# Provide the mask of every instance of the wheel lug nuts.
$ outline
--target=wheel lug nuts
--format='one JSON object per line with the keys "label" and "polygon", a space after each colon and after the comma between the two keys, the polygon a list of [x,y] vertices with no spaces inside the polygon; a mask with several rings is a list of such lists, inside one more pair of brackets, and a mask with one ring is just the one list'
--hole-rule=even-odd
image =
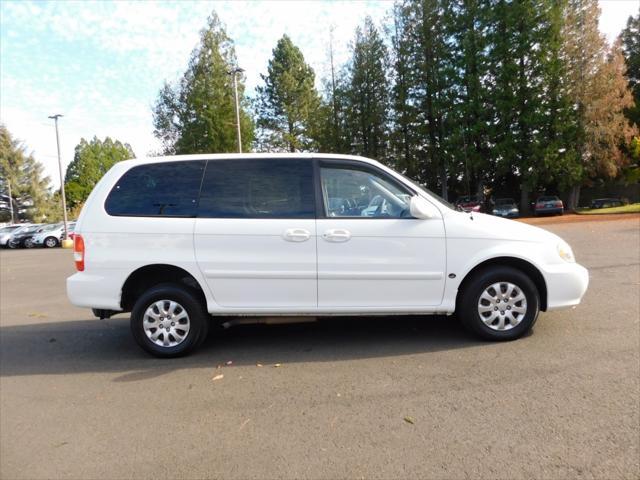
{"label": "wheel lug nuts", "polygon": [[175,326],[175,322],[171,322],[171,326]]}
{"label": "wheel lug nuts", "polygon": [[494,311],[497,311],[498,309],[498,307],[494,307]]}

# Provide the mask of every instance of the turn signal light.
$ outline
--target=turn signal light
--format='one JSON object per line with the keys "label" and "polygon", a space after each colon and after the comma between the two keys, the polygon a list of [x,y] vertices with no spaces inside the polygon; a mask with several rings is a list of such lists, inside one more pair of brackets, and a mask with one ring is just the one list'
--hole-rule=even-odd
{"label": "turn signal light", "polygon": [[85,246],[83,238],[79,233],[74,236],[74,259],[77,270],[81,272],[84,271],[84,266]]}

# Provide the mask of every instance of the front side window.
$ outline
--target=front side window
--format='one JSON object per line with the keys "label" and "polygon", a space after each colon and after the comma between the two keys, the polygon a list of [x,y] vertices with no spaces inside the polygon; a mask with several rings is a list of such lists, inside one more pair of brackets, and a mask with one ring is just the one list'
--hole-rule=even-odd
{"label": "front side window", "polygon": [[370,171],[353,168],[333,167],[324,167],[320,168],[321,184],[326,217],[358,217],[381,218],[402,218],[410,216],[409,209],[410,195],[395,183],[386,178]]}
{"label": "front side window", "polygon": [[196,213],[198,194],[206,161],[184,161],[166,162],[140,165],[132,168],[124,174],[113,188],[106,200],[105,207],[108,214],[116,216],[191,217]]}
{"label": "front side window", "polygon": [[208,218],[315,218],[315,207],[313,183],[313,168],[310,160],[298,159],[231,159],[209,161],[206,168],[199,204],[198,216]]}

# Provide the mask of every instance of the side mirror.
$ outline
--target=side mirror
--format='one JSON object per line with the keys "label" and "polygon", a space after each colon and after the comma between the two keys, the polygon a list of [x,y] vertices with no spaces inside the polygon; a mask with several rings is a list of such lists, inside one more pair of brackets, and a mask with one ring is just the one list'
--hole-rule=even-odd
{"label": "side mirror", "polygon": [[440,216],[439,211],[429,202],[425,199],[421,197],[416,195],[411,198],[410,203],[410,213],[412,217],[420,219],[426,219],[439,218]]}

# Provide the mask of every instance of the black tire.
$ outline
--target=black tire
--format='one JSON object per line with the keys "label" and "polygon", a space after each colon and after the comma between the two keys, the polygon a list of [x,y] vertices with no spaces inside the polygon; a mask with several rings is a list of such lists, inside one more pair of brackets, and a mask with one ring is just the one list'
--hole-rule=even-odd
{"label": "black tire", "polygon": [[26,239],[23,243],[23,247],[29,249],[34,248],[35,246],[32,239]]}
{"label": "black tire", "polygon": [[[135,303],[131,313],[130,325],[133,336],[139,346],[152,355],[161,358],[171,358],[186,355],[199,346],[206,338],[210,321],[204,302],[200,299],[197,293],[190,289],[176,284],[166,283],[154,286],[141,295]],[[146,334],[143,325],[145,314],[149,307],[160,300],[175,301],[185,310],[189,318],[190,328],[184,339],[175,346],[162,346],[155,343]],[[175,338],[169,334],[169,340]]]}
{"label": "black tire", "polygon": [[[530,331],[535,323],[539,314],[540,300],[539,293],[533,281],[523,272],[515,268],[504,266],[495,266],[475,273],[464,285],[457,303],[456,312],[466,328],[476,335],[486,340],[499,341],[514,340],[521,337]],[[492,285],[499,282],[508,282],[518,287],[524,295],[526,300],[526,312],[516,325],[509,329],[503,330],[494,330],[483,321],[478,310],[481,295]]]}
{"label": "black tire", "polygon": [[7,244],[7,248],[12,249],[17,249],[19,245],[18,243],[12,241],[8,241]]}
{"label": "black tire", "polygon": [[59,244],[59,240],[55,237],[51,236],[44,239],[43,246],[46,248],[54,248],[58,246]]}

